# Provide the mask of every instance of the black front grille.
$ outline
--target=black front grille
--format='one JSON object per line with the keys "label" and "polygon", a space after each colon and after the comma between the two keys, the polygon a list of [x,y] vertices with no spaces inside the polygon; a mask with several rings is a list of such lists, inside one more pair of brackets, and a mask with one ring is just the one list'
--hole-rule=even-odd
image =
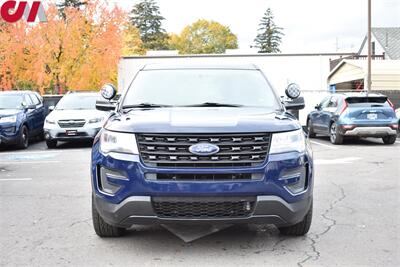
{"label": "black front grille", "polygon": [[79,128],[83,127],[86,123],[86,121],[84,120],[61,120],[57,122],[61,128]]}
{"label": "black front grille", "polygon": [[237,199],[223,199],[225,198],[216,199],[196,198],[198,199],[186,198],[170,198],[172,199],[164,198],[153,198],[152,203],[154,211],[158,217],[165,218],[170,218],[203,219],[233,218],[241,218],[248,217],[253,213],[255,205],[255,198]]}
{"label": "black front grille", "polygon": [[[146,165],[162,167],[238,167],[259,166],[265,161],[269,149],[271,134],[267,133],[253,133],[249,134],[138,134],[137,137],[141,158]],[[189,148],[197,143],[208,143],[216,145],[220,148],[219,152],[210,156],[200,156],[190,153]]]}
{"label": "black front grille", "polygon": [[210,174],[172,174],[158,173],[160,174],[156,174],[156,176],[157,180],[162,181],[223,181],[246,180],[252,180],[252,174],[250,173],[245,173],[223,174],[216,174],[218,173]]}
{"label": "black front grille", "polygon": [[69,135],[65,133],[59,133],[58,132],[57,137],[61,138],[82,137],[87,137],[88,135],[87,133],[83,132],[79,132],[73,135]]}

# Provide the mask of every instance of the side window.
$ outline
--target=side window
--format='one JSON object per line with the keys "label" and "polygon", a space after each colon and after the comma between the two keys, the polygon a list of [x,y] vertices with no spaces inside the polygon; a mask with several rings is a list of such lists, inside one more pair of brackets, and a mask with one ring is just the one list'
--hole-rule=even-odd
{"label": "side window", "polygon": [[24,101],[26,105],[32,105],[33,104],[32,99],[28,96],[30,95],[26,94],[24,96]]}
{"label": "side window", "polygon": [[42,104],[41,103],[37,96],[34,94],[30,94],[30,96],[32,100],[33,104],[38,105]]}
{"label": "side window", "polygon": [[326,108],[328,106],[330,98],[331,98],[331,96],[327,96],[329,97],[325,97],[321,102],[320,105],[321,109]]}
{"label": "side window", "polygon": [[337,108],[338,106],[338,104],[339,100],[337,96],[332,96],[329,102],[328,107]]}

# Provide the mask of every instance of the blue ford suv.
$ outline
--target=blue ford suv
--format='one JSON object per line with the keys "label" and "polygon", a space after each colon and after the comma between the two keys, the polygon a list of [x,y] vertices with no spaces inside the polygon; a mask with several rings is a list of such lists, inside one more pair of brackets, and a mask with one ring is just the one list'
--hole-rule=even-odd
{"label": "blue ford suv", "polygon": [[[91,174],[92,178],[92,212],[94,231],[101,237],[118,237],[134,225],[161,224],[212,224],[225,223],[275,224],[284,235],[303,235],[307,233],[311,225],[313,200],[313,162],[311,148],[299,122],[284,108],[299,109],[304,107],[304,101],[289,101],[282,103],[261,70],[254,66],[187,66],[148,65],[139,71],[114,108],[113,102],[101,101],[97,106],[100,110],[115,109],[113,113],[95,139],[92,154]],[[107,99],[112,99],[117,91],[110,85],[106,85],[102,90],[102,95]],[[290,85],[285,94],[296,99],[300,94],[297,86]]]}
{"label": "blue ford suv", "polygon": [[342,144],[345,137],[370,137],[381,138],[385,144],[394,144],[396,140],[399,126],[394,107],[390,101],[386,96],[379,94],[369,94],[368,96],[364,93],[340,93],[327,96],[315,108],[308,116],[307,121],[308,132],[311,139],[318,134],[329,136],[332,144]]}
{"label": "blue ford suv", "polygon": [[23,91],[10,91],[6,92],[0,92],[0,144],[13,145],[23,149],[27,148],[29,143],[29,138],[37,136],[42,137],[43,135],[43,127],[46,113],[41,96],[37,92]]}

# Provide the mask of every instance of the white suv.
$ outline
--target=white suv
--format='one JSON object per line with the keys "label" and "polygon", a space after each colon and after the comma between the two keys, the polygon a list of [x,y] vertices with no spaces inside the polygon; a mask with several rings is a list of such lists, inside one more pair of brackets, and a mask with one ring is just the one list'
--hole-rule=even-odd
{"label": "white suv", "polygon": [[52,112],[47,117],[45,121],[44,128],[45,137],[48,148],[55,148],[58,141],[68,141],[89,139],[93,139],[97,134],[103,125],[108,116],[108,112],[96,110],[96,101],[99,97],[99,93],[89,93],[75,92],[73,93],[69,93],[60,100],[56,107],[48,107]]}

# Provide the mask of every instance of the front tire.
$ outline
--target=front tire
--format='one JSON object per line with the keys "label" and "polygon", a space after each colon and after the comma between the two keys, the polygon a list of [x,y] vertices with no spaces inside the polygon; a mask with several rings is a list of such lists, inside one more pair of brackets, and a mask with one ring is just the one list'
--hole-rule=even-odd
{"label": "front tire", "polygon": [[344,139],[343,135],[340,134],[338,130],[336,122],[333,122],[330,127],[330,129],[329,134],[331,143],[336,145],[341,144],[343,144],[343,139]]}
{"label": "front tire", "polygon": [[392,135],[390,136],[386,136],[382,138],[383,142],[386,144],[394,144],[396,141],[397,137],[396,135]]}
{"label": "front tire", "polygon": [[125,233],[125,229],[123,228],[113,226],[105,222],[98,212],[95,206],[93,199],[92,200],[92,216],[93,226],[96,233],[99,237],[120,237],[124,235]]}
{"label": "front tire", "polygon": [[307,234],[310,228],[312,222],[313,208],[313,204],[311,204],[310,208],[306,215],[302,221],[294,225],[286,227],[283,227],[279,228],[280,232],[283,235],[296,236],[302,236]]}
{"label": "front tire", "polygon": [[19,149],[27,149],[29,145],[29,131],[28,129],[24,124],[21,128],[19,137],[18,141],[17,146]]}
{"label": "front tire", "polygon": [[57,141],[55,140],[46,140],[46,144],[49,149],[53,149],[57,147]]}

